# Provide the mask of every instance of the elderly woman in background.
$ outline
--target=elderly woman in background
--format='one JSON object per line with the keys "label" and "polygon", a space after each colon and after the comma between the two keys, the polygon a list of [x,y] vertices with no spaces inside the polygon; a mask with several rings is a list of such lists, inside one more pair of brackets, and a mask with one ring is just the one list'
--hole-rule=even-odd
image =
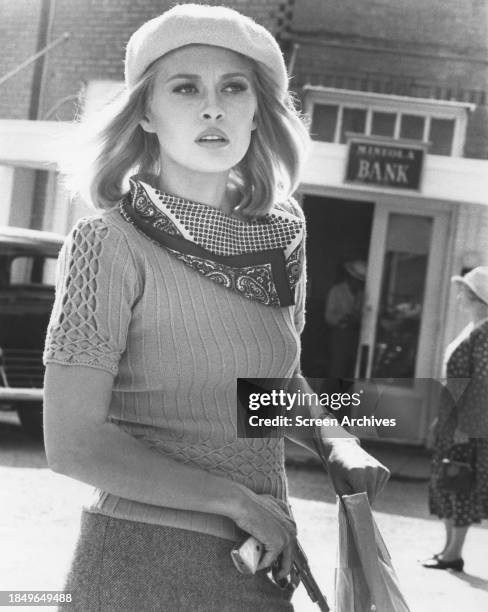
{"label": "elderly woman in background", "polygon": [[[434,450],[431,481],[429,491],[429,502],[430,512],[445,520],[446,540],[442,551],[422,563],[423,567],[434,569],[451,569],[462,572],[464,565],[462,551],[469,526],[488,517],[488,266],[478,266],[463,277],[455,276],[452,280],[457,284],[459,304],[469,314],[470,322],[449,346],[446,352],[447,370],[447,390],[451,392],[451,399],[441,403],[438,419],[434,426]],[[471,472],[474,476],[471,487],[450,487],[443,483],[443,462],[445,458],[458,462],[466,463],[466,479]],[[464,381],[462,392],[455,394],[456,385]]]}

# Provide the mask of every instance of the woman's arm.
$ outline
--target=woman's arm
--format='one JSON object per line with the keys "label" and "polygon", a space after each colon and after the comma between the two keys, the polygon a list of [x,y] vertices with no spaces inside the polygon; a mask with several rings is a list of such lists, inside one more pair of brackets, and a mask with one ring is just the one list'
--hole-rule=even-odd
{"label": "woman's arm", "polygon": [[[465,443],[470,438],[481,438],[488,439],[488,412],[487,408],[488,388],[488,322],[484,322],[473,330],[468,338],[461,343],[451,357],[454,363],[450,363],[450,377],[447,384],[451,388],[457,384],[459,390],[457,394],[452,392],[455,402],[455,408],[457,415],[457,428],[454,443]],[[452,380],[451,376],[459,376]]]}
{"label": "woman's arm", "polygon": [[[340,495],[366,491],[371,502],[384,487],[389,477],[390,472],[387,468],[362,449],[357,438],[351,435],[342,427],[323,426],[314,430],[312,435],[312,429],[305,433],[294,431],[287,435],[291,440],[300,444],[321,458],[330,476],[336,492]],[[296,289],[296,305],[294,311],[294,320],[297,336],[302,334],[305,324],[306,284],[305,244],[303,244],[301,275]],[[287,392],[299,391],[309,393],[313,392],[297,366]],[[300,414],[305,417],[324,417],[323,409],[315,406],[304,406],[293,409],[294,415]],[[298,207],[297,212],[304,221],[303,213]]]}
{"label": "woman's arm", "polygon": [[[389,469],[361,448],[358,438],[352,435],[339,425],[323,425],[312,428],[303,428],[303,431],[296,430],[287,435],[291,440],[303,446],[322,460],[331,478],[336,494],[343,495],[367,491],[371,504],[384,487],[390,476]],[[304,377],[297,372],[286,390],[289,392],[298,391],[302,393],[314,393]],[[298,406],[293,409],[293,414],[307,417],[324,418],[324,409],[310,404],[309,406]],[[332,413],[325,416],[334,417]]]}
{"label": "woman's arm", "polygon": [[112,391],[113,377],[107,372],[89,367],[48,364],[46,369],[45,390],[45,436],[47,457],[50,467],[54,470],[100,488],[115,495],[154,505],[176,507],[220,514],[227,516],[232,512],[232,503],[241,493],[239,486],[205,472],[179,464],[150,449],[115,425],[106,420]]}
{"label": "woman's arm", "polygon": [[107,420],[114,376],[105,371],[84,366],[69,366],[49,363],[46,368],[45,389],[45,438],[48,463],[53,470],[97,487],[115,495],[153,505],[218,514],[231,518],[242,529],[263,542],[267,551],[266,561],[269,565],[295,536],[295,524],[271,496],[257,495],[245,486],[201,469],[179,463],[149,448]]}

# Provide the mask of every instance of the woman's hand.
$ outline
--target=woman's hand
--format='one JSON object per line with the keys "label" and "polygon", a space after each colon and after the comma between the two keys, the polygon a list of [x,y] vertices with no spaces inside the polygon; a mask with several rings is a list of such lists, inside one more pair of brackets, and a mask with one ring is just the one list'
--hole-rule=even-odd
{"label": "woman's hand", "polygon": [[253,536],[263,544],[264,552],[257,569],[269,568],[280,556],[280,562],[279,578],[284,577],[288,575],[291,569],[293,552],[296,538],[296,525],[286,504],[267,494],[259,495],[247,489],[244,493],[243,499],[236,503],[236,513],[231,517],[241,529]]}
{"label": "woman's hand", "polygon": [[362,449],[356,441],[345,439],[338,439],[332,446],[327,462],[329,473],[337,495],[345,495],[363,492],[367,492],[371,505],[384,487],[390,476],[390,472],[387,467],[382,464]]}

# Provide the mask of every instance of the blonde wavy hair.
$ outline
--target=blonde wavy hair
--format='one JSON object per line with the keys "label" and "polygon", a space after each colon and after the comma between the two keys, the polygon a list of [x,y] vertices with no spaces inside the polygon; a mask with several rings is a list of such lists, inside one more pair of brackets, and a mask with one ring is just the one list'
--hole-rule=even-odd
{"label": "blonde wavy hair", "polygon": [[[150,183],[154,182],[161,171],[160,162],[159,143],[155,134],[145,132],[140,124],[146,112],[152,93],[159,60],[150,65],[137,85],[130,91],[124,92],[93,119],[79,121],[79,130],[83,141],[76,144],[77,153],[62,169],[67,176],[67,185],[71,192],[79,195],[88,203],[97,208],[109,209],[115,206],[128,190],[127,181],[129,176],[136,174]],[[250,145],[246,154],[239,164],[230,171],[229,181],[240,192],[239,211],[246,216],[266,215],[276,202],[286,200],[297,187],[309,143],[308,132],[293,95],[288,91],[284,99],[272,74],[264,65],[246,57],[251,64],[257,101],[256,128],[252,133]]]}

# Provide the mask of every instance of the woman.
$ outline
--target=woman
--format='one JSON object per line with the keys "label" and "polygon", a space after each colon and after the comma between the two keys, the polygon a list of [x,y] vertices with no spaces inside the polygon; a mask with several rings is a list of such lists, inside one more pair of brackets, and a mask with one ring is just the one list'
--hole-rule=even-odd
{"label": "woman", "polygon": [[[464,565],[462,551],[469,526],[488,517],[488,379],[488,266],[479,266],[462,277],[456,276],[452,278],[457,286],[459,303],[469,316],[471,322],[447,348],[447,390],[451,390],[451,397],[441,405],[438,420],[435,426],[435,436],[432,475],[429,492],[430,512],[444,519],[446,537],[444,547],[441,552],[423,562],[424,567],[434,569],[451,569],[462,572]],[[466,493],[454,493],[443,489],[439,482],[443,458],[469,463],[474,471],[475,479],[472,489]],[[463,386],[456,393],[456,383]]]}
{"label": "woman", "polygon": [[[235,388],[237,377],[289,377],[299,370],[299,335],[304,325],[303,215],[289,195],[297,183],[307,135],[289,99],[285,64],[276,42],[266,30],[235,11],[221,7],[180,5],[141,26],[128,42],[125,66],[127,94],[97,136],[98,147],[82,186],[100,213],[78,222],[61,251],[57,295],[46,342],[45,427],[47,455],[52,469],[96,486],[95,498],[83,512],[80,536],[66,587],[73,595],[76,610],[256,611],[291,610],[289,590],[281,590],[261,571],[252,576],[239,575],[229,555],[236,542],[252,535],[265,545],[258,569],[266,570],[279,558],[279,580],[289,575],[296,532],[288,503],[283,462],[283,439],[237,439]],[[354,438],[329,439],[325,430],[319,440],[339,492],[367,490],[373,499],[388,477],[386,469],[361,450]],[[137,171],[126,190],[126,176]]]}

